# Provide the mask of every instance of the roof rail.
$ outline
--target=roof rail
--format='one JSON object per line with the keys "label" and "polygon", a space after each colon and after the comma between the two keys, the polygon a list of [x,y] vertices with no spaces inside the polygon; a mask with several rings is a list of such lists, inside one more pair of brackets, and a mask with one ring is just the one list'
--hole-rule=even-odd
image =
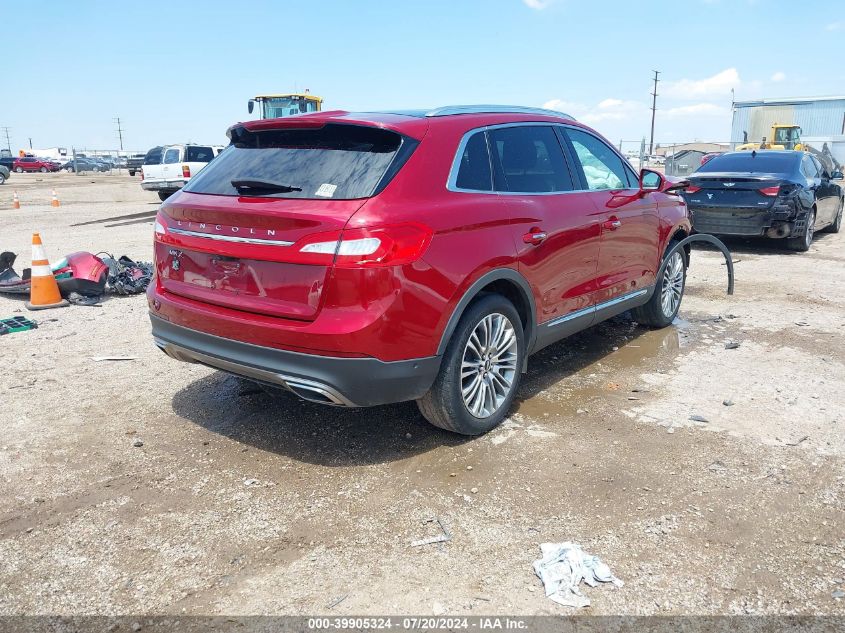
{"label": "roof rail", "polygon": [[508,113],[531,114],[547,116],[551,116],[575,120],[574,116],[558,111],[533,107],[498,105],[453,105],[440,107],[426,112],[425,117],[435,117],[466,114],[499,113]]}

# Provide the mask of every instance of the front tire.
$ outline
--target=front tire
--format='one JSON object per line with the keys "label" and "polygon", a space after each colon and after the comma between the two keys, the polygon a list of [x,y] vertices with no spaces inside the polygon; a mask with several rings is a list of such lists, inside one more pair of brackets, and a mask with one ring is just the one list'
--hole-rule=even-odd
{"label": "front tire", "polygon": [[38,170],[42,173],[47,173],[48,169],[46,167],[42,167]]}
{"label": "front tire", "polygon": [[463,435],[481,435],[498,426],[506,417],[518,389],[525,355],[524,333],[521,320],[513,304],[500,294],[485,295],[473,303],[460,319],[444,355],[440,371],[431,388],[417,403],[422,414],[433,425]]}
{"label": "front tire", "polygon": [[813,241],[816,213],[814,208],[808,213],[804,235],[792,238],[787,238],[786,245],[788,249],[798,252],[808,252]]}
{"label": "front tire", "polygon": [[20,174],[21,173],[23,173],[24,169],[20,167],[16,167],[18,168],[15,168],[15,171]]}
{"label": "front tire", "polygon": [[0,185],[4,184],[5,182],[5,177],[1,172],[0,174]]}
{"label": "front tire", "polygon": [[[632,310],[633,315],[635,320],[642,325],[654,328],[662,328],[670,325],[678,313],[685,289],[687,262],[685,254],[681,249],[672,253],[668,260],[664,260],[663,272],[651,297],[647,303]],[[667,253],[678,243],[674,241],[668,246]]]}

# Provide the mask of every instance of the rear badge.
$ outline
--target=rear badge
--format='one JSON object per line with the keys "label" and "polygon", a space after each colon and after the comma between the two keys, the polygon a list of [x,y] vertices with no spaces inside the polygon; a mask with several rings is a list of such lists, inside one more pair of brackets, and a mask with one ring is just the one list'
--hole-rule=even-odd
{"label": "rear badge", "polygon": [[706,194],[708,198],[708,199],[712,199],[713,198],[713,194],[707,193],[709,194]]}

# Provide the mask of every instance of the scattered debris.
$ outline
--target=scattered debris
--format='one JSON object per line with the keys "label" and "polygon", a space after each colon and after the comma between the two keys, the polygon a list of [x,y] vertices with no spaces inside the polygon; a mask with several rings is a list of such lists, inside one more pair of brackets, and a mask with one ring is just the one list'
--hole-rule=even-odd
{"label": "scattered debris", "polygon": [[845,598],[845,591],[837,589],[838,590],[833,591],[831,595],[833,598],[838,600],[844,598]]}
{"label": "scattered debris", "polygon": [[121,295],[132,295],[139,294],[145,291],[153,275],[153,264],[146,262],[135,262],[125,255],[117,259],[107,253],[97,253],[107,255],[103,260],[109,269],[107,285],[110,292]]}
{"label": "scattered debris", "polygon": [[[440,518],[437,518],[436,520],[442,532],[442,534],[429,538],[412,541],[410,547],[416,547],[439,543],[451,541],[452,536],[449,530],[445,526]],[[426,522],[431,522],[431,519]]]}
{"label": "scattered debris", "polygon": [[717,460],[712,463],[707,467],[709,471],[722,473],[728,471],[726,466],[722,461]]}
{"label": "scattered debris", "polygon": [[595,587],[600,582],[611,582],[619,588],[625,584],[613,575],[608,566],[597,557],[586,554],[578,543],[570,542],[563,543],[544,543],[540,545],[542,558],[535,561],[533,565],[535,572],[544,584],[546,597],[563,606],[584,607],[591,605],[589,598],[582,594],[579,588],[582,579],[588,586]]}
{"label": "scattered debris", "polygon": [[133,447],[137,447],[139,448],[143,446],[144,444],[142,440],[138,439],[135,439],[133,443]]}
{"label": "scattered debris", "polygon": [[138,357],[122,356],[96,356],[91,358],[91,360],[96,362],[107,361],[129,361],[136,360]]}
{"label": "scattered debris", "polygon": [[797,446],[809,439],[809,436],[805,435],[793,442],[784,442],[785,445],[790,446]]}
{"label": "scattered debris", "polygon": [[802,327],[805,327],[810,325],[809,322],[801,320],[802,321],[795,321],[795,324]]}
{"label": "scattered debris", "polygon": [[37,323],[20,316],[3,319],[0,319],[0,335],[2,335],[34,329],[38,327]]}
{"label": "scattered debris", "polygon": [[258,484],[259,480],[252,478],[248,479],[245,479],[243,482],[245,486],[253,486]]}
{"label": "scattered debris", "polygon": [[332,609],[348,598],[348,594],[338,598],[327,606],[327,609]]}
{"label": "scattered debris", "polygon": [[724,346],[726,350],[732,349],[736,349],[740,347],[741,343],[738,341],[732,340],[730,340],[726,342]]}
{"label": "scattered debris", "polygon": [[733,406],[735,403],[733,400],[728,398],[728,399],[723,400],[722,404],[727,407]]}
{"label": "scattered debris", "polygon": [[689,420],[704,423],[709,423],[709,420],[702,416],[697,414],[696,414],[689,416]]}

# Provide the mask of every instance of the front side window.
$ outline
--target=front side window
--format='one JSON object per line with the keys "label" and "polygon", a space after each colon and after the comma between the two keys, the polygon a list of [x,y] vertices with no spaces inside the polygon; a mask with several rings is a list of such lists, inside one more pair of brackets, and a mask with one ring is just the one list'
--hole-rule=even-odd
{"label": "front side window", "polygon": [[485,132],[479,132],[471,136],[465,146],[460,159],[455,185],[459,189],[478,191],[492,191],[492,176]]}
{"label": "front side window", "polygon": [[590,134],[574,129],[567,129],[566,132],[571,142],[583,171],[584,179],[589,190],[603,190],[624,189],[634,186],[628,180],[633,177],[625,169],[622,159],[605,143]]}
{"label": "front side window", "polygon": [[490,130],[488,134],[494,162],[494,188],[498,191],[516,193],[549,193],[570,191],[574,189],[572,178],[557,137],[552,127],[542,126],[515,126]]}

